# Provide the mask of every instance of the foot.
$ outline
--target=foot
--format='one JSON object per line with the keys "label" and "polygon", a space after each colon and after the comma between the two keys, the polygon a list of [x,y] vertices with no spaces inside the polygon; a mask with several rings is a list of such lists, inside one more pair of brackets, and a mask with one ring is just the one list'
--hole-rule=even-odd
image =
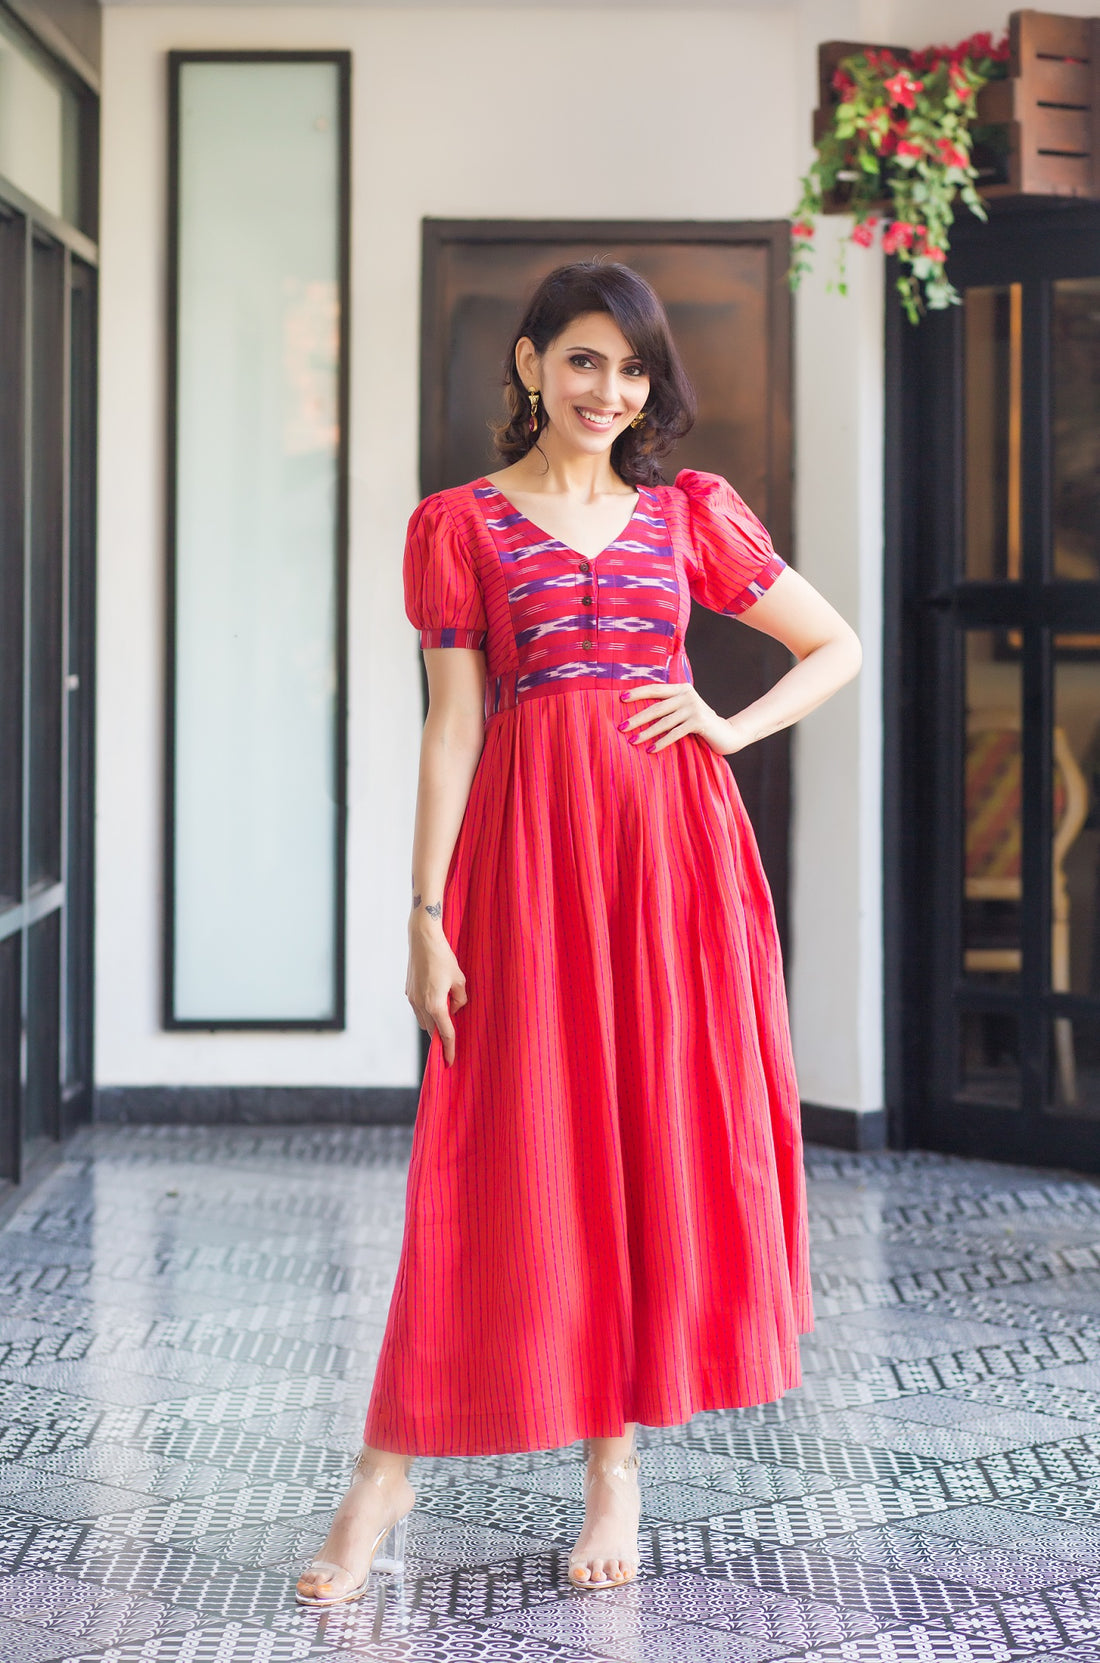
{"label": "foot", "polygon": [[407,1462],[401,1457],[364,1448],[357,1460],[350,1485],[339,1506],[327,1538],[311,1566],[298,1579],[296,1592],[306,1598],[338,1602],[366,1581],[380,1533],[386,1533],[413,1508],[415,1496],[407,1477]]}
{"label": "foot", "polygon": [[577,1586],[587,1588],[619,1586],[637,1576],[638,1560],[637,1537],[640,1517],[640,1493],[637,1475],[638,1458],[630,1438],[592,1440],[585,1476],[585,1521],[569,1562],[569,1578]]}

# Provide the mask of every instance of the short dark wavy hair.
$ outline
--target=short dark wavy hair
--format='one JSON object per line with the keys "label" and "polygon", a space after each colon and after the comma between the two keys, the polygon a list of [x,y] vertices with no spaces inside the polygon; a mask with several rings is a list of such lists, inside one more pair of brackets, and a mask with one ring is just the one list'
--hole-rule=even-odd
{"label": "short dark wavy hair", "polygon": [[530,403],[514,359],[520,339],[529,337],[540,355],[577,317],[594,311],[610,315],[644,366],[650,380],[645,422],[638,428],[627,427],[611,445],[612,466],[625,483],[634,485],[662,483],[660,461],[692,427],[696,412],[696,397],[678,354],[663,305],[650,284],[632,268],[616,262],[592,259],[556,267],[542,279],[529,301],[513,337],[503,369],[507,418],[492,429],[496,450],[508,464],[519,460],[536,446],[547,419],[540,403],[536,432],[529,431]]}

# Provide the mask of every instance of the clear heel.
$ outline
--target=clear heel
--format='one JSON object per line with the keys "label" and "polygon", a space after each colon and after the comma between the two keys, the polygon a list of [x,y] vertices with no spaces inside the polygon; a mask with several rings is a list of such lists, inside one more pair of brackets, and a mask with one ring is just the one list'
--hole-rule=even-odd
{"label": "clear heel", "polygon": [[[588,1493],[596,1477],[615,1486],[621,1495],[625,1492],[640,1506],[637,1475],[640,1462],[636,1447],[632,1446],[630,1453],[616,1461],[598,1461],[589,1454],[584,1481],[587,1514]],[[591,1579],[586,1556],[577,1557],[575,1549],[569,1560],[568,1579],[573,1587],[586,1591],[592,1591],[621,1586],[636,1578],[638,1571],[637,1546],[637,1525],[635,1525],[633,1547],[628,1555],[620,1553],[615,1555],[626,1568],[623,1575],[613,1578]]]}
{"label": "clear heel", "polygon": [[372,1562],[372,1570],[377,1573],[402,1578],[404,1574],[404,1565],[408,1518],[406,1516],[397,1521],[382,1543]]}

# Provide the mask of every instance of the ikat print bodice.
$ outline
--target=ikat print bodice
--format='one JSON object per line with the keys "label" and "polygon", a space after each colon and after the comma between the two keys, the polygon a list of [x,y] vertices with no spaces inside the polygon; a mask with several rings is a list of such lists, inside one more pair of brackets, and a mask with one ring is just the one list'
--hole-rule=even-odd
{"label": "ikat print bodice", "polygon": [[532,698],[572,690],[693,679],[683,646],[692,600],[720,613],[739,615],[765,593],[785,565],[761,522],[722,477],[684,469],[672,486],[642,486],[625,529],[594,558],[587,558],[541,530],[486,478],[435,494],[421,501],[410,520],[404,570],[406,612],[419,631],[422,647],[473,647],[486,652],[486,718]]}

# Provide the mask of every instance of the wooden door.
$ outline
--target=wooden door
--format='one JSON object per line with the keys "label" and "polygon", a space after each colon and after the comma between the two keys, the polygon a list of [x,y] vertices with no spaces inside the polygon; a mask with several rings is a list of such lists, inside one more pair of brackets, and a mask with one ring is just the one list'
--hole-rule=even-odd
{"label": "wooden door", "polygon": [[[783,558],[791,554],[791,423],[790,300],[785,280],[788,228],[783,223],[485,222],[427,220],[424,224],[421,398],[421,486],[423,494],[465,482],[501,465],[492,450],[488,423],[502,414],[503,359],[527,297],[545,272],[565,262],[601,255],[631,265],[649,280],[662,298],[700,405],[696,425],[665,463],[668,481],[684,466],[724,474],[768,527]],[[783,648],[758,632],[696,606],[684,641],[699,693],[726,716],[754,700],[786,670],[791,660]],[[789,734],[774,735],[730,759],[758,838],[774,897],[782,942],[787,940],[789,793]]]}

